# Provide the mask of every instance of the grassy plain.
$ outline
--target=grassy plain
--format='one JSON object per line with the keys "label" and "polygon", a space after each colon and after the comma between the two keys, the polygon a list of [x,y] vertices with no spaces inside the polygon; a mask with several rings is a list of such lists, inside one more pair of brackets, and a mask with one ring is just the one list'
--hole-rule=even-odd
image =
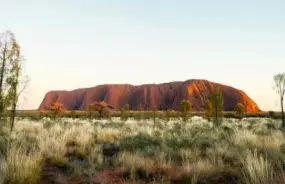
{"label": "grassy plain", "polygon": [[[224,118],[221,125],[217,126],[202,117],[195,116],[185,122],[178,118],[164,119],[156,119],[155,124],[153,119],[146,119],[136,120],[132,118],[125,120],[114,117],[102,120],[81,118],[61,118],[53,119],[45,117],[39,119],[23,118],[18,117],[15,125],[15,129],[10,138],[7,153],[7,159],[1,157],[0,178],[0,183],[18,184],[51,183],[151,183],[239,183],[256,184],[285,183],[285,176],[283,170],[285,166],[285,144],[284,133],[280,129],[281,121],[277,119],[263,118],[245,118],[241,119],[231,118]],[[110,162],[104,162],[101,146],[110,143],[116,143],[120,149],[118,155]],[[8,126],[3,126],[2,131],[3,135],[8,134],[9,130]]]}

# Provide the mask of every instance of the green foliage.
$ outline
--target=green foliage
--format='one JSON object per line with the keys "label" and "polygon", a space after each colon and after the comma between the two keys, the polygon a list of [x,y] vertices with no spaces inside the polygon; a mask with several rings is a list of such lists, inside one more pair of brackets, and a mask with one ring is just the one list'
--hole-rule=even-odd
{"label": "green foliage", "polygon": [[144,109],[142,104],[140,104],[137,106],[137,110],[138,111],[134,112],[134,118],[137,120],[142,120],[144,117],[144,112],[143,111]]}
{"label": "green foliage", "polygon": [[194,139],[184,136],[180,136],[178,140],[175,136],[169,136],[171,137],[167,137],[165,141],[166,145],[170,148],[174,150],[186,148],[192,148],[192,147],[194,143]]}
{"label": "green foliage", "polygon": [[19,90],[20,79],[22,74],[22,67],[21,65],[23,61],[21,53],[21,49],[14,35],[11,31],[6,31],[5,33],[1,34],[0,39],[0,119],[2,119],[5,113],[8,109],[12,109],[9,114],[10,118],[10,131],[12,132],[16,115],[16,109],[19,97],[21,93],[25,88],[27,80],[23,88],[24,89]]}
{"label": "green foliage", "polygon": [[207,100],[205,106],[205,117],[206,117],[208,121],[210,121],[212,116],[213,116],[213,109],[212,104],[210,100]]}
{"label": "green foliage", "polygon": [[107,123],[103,125],[101,125],[103,129],[104,128],[113,128],[114,129],[119,128],[124,126],[125,122],[110,122],[108,123]]}
{"label": "green foliage", "polygon": [[285,143],[284,143],[280,145],[280,150],[284,155],[285,153]]}
{"label": "green foliage", "polygon": [[235,108],[236,114],[240,116],[243,116],[245,112],[245,106],[241,103],[237,103],[236,107]]}
{"label": "green foliage", "polygon": [[129,136],[121,138],[119,142],[120,142],[120,148],[125,150],[134,152],[137,151],[144,150],[148,148],[159,147],[161,146],[161,140],[158,139],[151,136],[147,134],[140,134],[133,136]]}
{"label": "green foliage", "polygon": [[188,100],[182,100],[180,103],[180,112],[185,113],[189,112],[190,110],[191,112],[192,106],[192,105],[190,101]]}
{"label": "green foliage", "polygon": [[[95,105],[94,104],[90,104],[88,105],[87,114],[87,118],[94,118],[95,116],[95,112],[94,114],[95,109]],[[72,111],[72,117],[74,117],[75,113],[75,111]]]}
{"label": "green foliage", "polygon": [[177,112],[174,110],[169,109],[169,111],[168,109],[165,113],[166,119],[168,121],[170,121],[171,118],[176,118],[177,116]]}
{"label": "green foliage", "polygon": [[279,114],[274,111],[269,111],[268,114],[270,118],[275,119],[281,119],[281,114]]}
{"label": "green foliage", "polygon": [[0,159],[1,157],[2,156],[7,157],[7,147],[8,145],[7,144],[8,142],[6,137],[2,136],[0,136]]}
{"label": "green foliage", "polygon": [[239,115],[235,112],[226,112],[223,114],[225,118],[231,118],[240,119],[243,117]]}
{"label": "green foliage", "polygon": [[180,111],[184,122],[188,119],[187,114],[188,116],[188,111],[189,113],[192,109],[192,105],[190,101],[188,100],[182,100],[180,103]]}
{"label": "green foliage", "polygon": [[216,86],[213,91],[210,96],[210,100],[212,105],[214,120],[214,121],[216,125],[220,124],[220,118],[223,117],[224,103],[223,95],[222,92],[220,88]]}
{"label": "green foliage", "polygon": [[124,121],[128,119],[129,115],[129,104],[125,104],[123,108],[121,108],[120,112],[120,116],[121,120],[125,120]]}
{"label": "green foliage", "polygon": [[154,123],[154,127],[156,127],[156,123],[157,113],[157,107],[153,106],[151,109],[152,111],[152,118]]}

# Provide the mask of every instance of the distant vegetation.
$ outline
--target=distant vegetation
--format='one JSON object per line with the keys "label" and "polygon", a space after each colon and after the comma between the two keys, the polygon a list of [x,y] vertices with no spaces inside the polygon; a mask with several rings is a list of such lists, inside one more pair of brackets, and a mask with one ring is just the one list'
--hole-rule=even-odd
{"label": "distant vegetation", "polygon": [[[244,112],[242,116],[238,112],[234,111],[222,111],[223,118],[233,118],[238,119],[252,117],[261,118],[265,118],[282,119],[281,112],[274,111],[256,112],[253,113],[249,112]],[[123,112],[122,109],[119,111],[112,111],[104,115],[100,118],[107,119],[113,117],[120,117],[128,119],[129,118],[133,118],[137,120],[149,119],[153,118],[153,110],[131,111],[131,110]],[[82,111],[78,110],[72,111],[65,110],[58,114],[58,117],[64,117],[84,119],[100,119],[99,113],[95,111]],[[53,117],[53,113],[50,111],[26,110],[18,110],[16,113],[18,118],[28,118],[32,120],[39,120],[45,117]],[[180,118],[181,114],[180,111],[170,110],[165,111],[156,111],[156,119],[165,119]],[[211,120],[213,120],[212,113],[207,111],[212,111],[211,108],[210,110],[200,111],[192,111],[187,113],[187,117],[195,116],[199,116]]]}

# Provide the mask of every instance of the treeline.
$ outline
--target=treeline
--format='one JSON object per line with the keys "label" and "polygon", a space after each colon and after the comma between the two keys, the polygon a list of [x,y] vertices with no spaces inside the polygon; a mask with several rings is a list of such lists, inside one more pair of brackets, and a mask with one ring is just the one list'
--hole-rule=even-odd
{"label": "treeline", "polygon": [[[124,111],[126,112],[118,111],[113,111],[107,114],[104,114],[102,118],[106,118],[117,117],[123,120],[128,120],[126,119],[132,118],[136,120],[150,119],[154,117],[154,112],[150,110],[148,111],[144,110],[140,111],[129,111]],[[245,118],[266,118],[281,119],[281,113],[272,111],[266,112],[245,112],[241,118],[236,112],[232,111],[223,111],[223,118],[234,118],[238,119]],[[56,118],[66,117],[66,118],[95,119],[100,119],[99,113],[95,111],[91,113],[87,111],[78,111],[80,110],[69,111],[65,110],[57,114]],[[34,120],[39,120],[45,117],[54,118],[54,114],[50,111],[26,111],[17,111],[16,116],[20,118],[28,118]],[[159,119],[169,120],[174,119],[181,118],[181,112],[173,110],[169,110],[167,111],[156,111],[155,114],[156,118]],[[199,116],[207,118],[205,115],[205,112],[198,112],[192,111],[194,112],[187,112],[187,116],[191,117],[192,116]]]}

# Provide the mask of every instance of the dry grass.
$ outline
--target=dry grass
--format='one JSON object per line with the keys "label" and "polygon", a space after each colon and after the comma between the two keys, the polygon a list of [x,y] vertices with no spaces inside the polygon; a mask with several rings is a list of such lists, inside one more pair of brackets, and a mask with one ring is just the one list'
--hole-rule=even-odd
{"label": "dry grass", "polygon": [[243,161],[244,170],[243,173],[244,178],[243,176],[244,183],[249,184],[267,184],[274,183],[273,180],[273,169],[271,165],[267,160],[266,157],[257,154],[257,151],[251,152],[252,151],[248,151],[248,153]]}
{"label": "dry grass", "polygon": [[40,152],[36,152],[28,153],[27,155],[27,151],[26,147],[20,146],[18,146],[12,143],[8,153],[7,164],[7,170],[6,181],[7,183],[16,184],[36,183],[40,177],[42,157]]}
{"label": "dry grass", "polygon": [[4,158],[0,158],[0,184],[3,184],[7,173],[7,167],[6,162]]}
{"label": "dry grass", "polygon": [[[273,162],[281,161],[277,156],[272,160],[267,159],[267,155],[259,151],[264,150],[273,150],[280,155],[285,154],[280,151],[280,146],[285,143],[283,133],[277,129],[281,123],[277,120],[252,118],[240,120],[230,119],[225,119],[220,128],[213,127],[213,123],[206,120],[200,117],[194,117],[183,125],[179,119],[173,119],[166,123],[157,119],[157,125],[154,129],[152,120],[146,120],[138,121],[130,119],[123,123],[119,118],[112,118],[112,120],[85,120],[66,118],[56,120],[50,120],[47,118],[35,121],[24,119],[17,119],[15,126],[15,130],[11,136],[11,143],[9,148],[7,161],[1,160],[0,171],[0,182],[19,184],[32,184],[36,182],[41,174],[41,169],[44,158],[48,157],[53,159],[54,162],[68,162],[66,156],[67,149],[66,144],[70,142],[76,142],[76,149],[80,150],[86,157],[88,162],[88,166],[74,165],[71,164],[74,170],[74,175],[81,176],[95,177],[98,172],[105,168],[101,151],[101,143],[115,142],[119,144],[126,137],[131,141],[128,150],[121,146],[121,151],[115,164],[116,167],[133,170],[140,168],[146,171],[150,171],[154,168],[159,168],[168,169],[174,167],[181,167],[181,172],[186,173],[192,176],[192,182],[195,183],[200,178],[207,175],[228,169],[234,170],[243,174],[240,182],[252,184],[261,184],[274,183],[275,180]],[[144,144],[143,148],[136,146],[131,144]],[[134,137],[142,132],[145,137]],[[281,176],[279,180],[285,181]],[[269,129],[268,123],[273,128]]]}

